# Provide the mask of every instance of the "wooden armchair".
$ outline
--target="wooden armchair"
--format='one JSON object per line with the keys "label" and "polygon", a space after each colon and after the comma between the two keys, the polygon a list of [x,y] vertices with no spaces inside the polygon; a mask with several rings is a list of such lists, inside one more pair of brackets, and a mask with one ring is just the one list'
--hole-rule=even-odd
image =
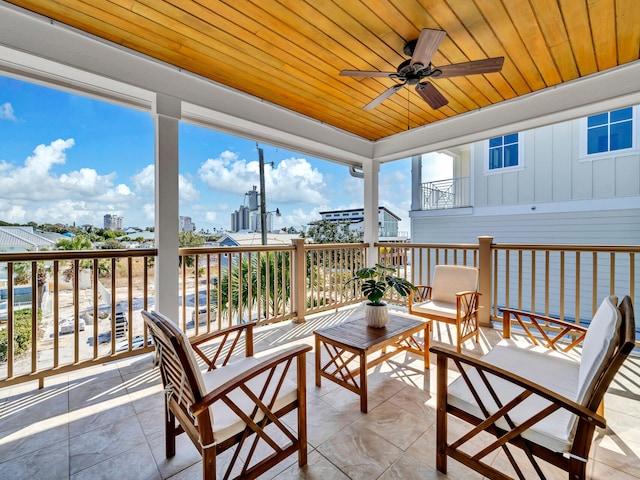
{"label": "wooden armchair", "polygon": [[417,293],[408,297],[408,310],[411,314],[446,323],[456,325],[457,352],[460,353],[462,343],[468,339],[474,338],[477,343],[479,339],[478,310],[479,306],[478,277],[478,268],[452,265],[436,265],[431,286],[417,285]]}
{"label": "wooden armchair", "polygon": [[[511,314],[520,319],[527,336],[536,343],[527,346],[503,340],[494,349],[479,360],[433,346],[430,351],[437,355],[437,470],[447,472],[447,457],[451,457],[491,479],[511,479],[505,467],[495,468],[486,457],[499,450],[503,451],[516,477],[545,479],[543,469],[557,467],[567,472],[570,480],[584,479],[595,427],[605,428],[607,422],[597,411],[614,376],[635,345],[635,323],[631,300],[627,295],[616,309],[617,298],[609,297],[602,302],[588,329],[550,318],[513,310],[504,310],[507,323]],[[447,423],[450,414],[471,424],[470,429],[459,438],[449,442]],[[447,386],[448,361],[456,365],[462,375]],[[481,446],[474,448],[472,440],[485,431],[496,437],[490,444],[483,440]],[[517,462],[510,444],[524,450],[523,460]],[[582,347],[580,353],[571,351],[578,345]],[[532,325],[537,325],[535,334],[528,329]],[[554,334],[548,334],[553,326],[558,326]],[[560,348],[561,338],[565,344]],[[526,316],[532,321],[523,321]]]}
{"label": "wooden armchair", "polygon": [[[204,479],[216,479],[216,456],[229,448],[235,448],[223,478],[255,478],[297,451],[299,467],[307,463],[305,356],[311,346],[298,346],[262,359],[253,358],[253,324],[249,323],[199,336],[190,341],[174,323],[158,312],[143,311],[142,315],[153,337],[165,392],[165,430],[167,459],[175,455],[175,438],[182,433],[186,433],[202,455]],[[282,420],[283,415],[297,409],[297,429],[290,429]],[[295,360],[296,380],[291,380],[290,368]],[[232,354],[238,349],[244,349],[244,356],[238,358]],[[205,366],[202,372],[198,360]],[[208,343],[216,338],[220,342]]]}

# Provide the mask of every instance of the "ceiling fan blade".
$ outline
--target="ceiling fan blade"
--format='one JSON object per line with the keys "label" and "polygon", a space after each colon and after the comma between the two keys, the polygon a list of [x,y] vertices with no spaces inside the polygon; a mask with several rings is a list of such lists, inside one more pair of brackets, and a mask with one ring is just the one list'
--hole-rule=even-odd
{"label": "ceiling fan blade", "polygon": [[389,77],[389,75],[397,73],[395,72],[368,71],[348,70],[342,70],[339,75],[341,76],[364,77]]}
{"label": "ceiling fan blade", "polygon": [[429,82],[424,82],[416,85],[416,91],[422,99],[426,101],[433,109],[438,109],[448,104],[448,100]]}
{"label": "ceiling fan blade", "polygon": [[436,68],[442,72],[440,75],[433,75],[433,78],[446,78],[458,76],[499,72],[502,68],[504,61],[504,57],[496,57],[494,58],[466,62],[438,67]]}
{"label": "ceiling fan blade", "polygon": [[401,89],[405,84],[396,84],[388,89],[380,95],[363,107],[363,110],[370,110],[376,107],[382,102]]}
{"label": "ceiling fan blade", "polygon": [[433,56],[437,50],[440,44],[446,35],[446,32],[440,30],[428,29],[422,29],[414,50],[410,63],[412,66],[417,63],[425,66],[429,65]]}

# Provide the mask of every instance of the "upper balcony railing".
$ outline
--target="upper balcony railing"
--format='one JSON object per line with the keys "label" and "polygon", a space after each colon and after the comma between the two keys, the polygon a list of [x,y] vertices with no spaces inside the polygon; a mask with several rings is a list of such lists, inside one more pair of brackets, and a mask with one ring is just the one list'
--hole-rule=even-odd
{"label": "upper balcony railing", "polygon": [[459,177],[454,178],[423,183],[421,186],[421,210],[432,210],[456,208],[467,207],[471,205],[470,177]]}
{"label": "upper balcony railing", "polygon": [[[119,250],[0,253],[0,287],[0,387],[31,380],[42,382],[48,376],[148,351],[152,348],[140,312],[154,305],[154,262],[157,249],[142,250]],[[165,295],[178,295],[179,310],[178,325],[190,336],[248,321],[263,324],[286,320],[303,321],[306,315],[363,301],[360,291],[347,281],[358,268],[367,265],[367,244],[305,245],[303,239],[290,246],[228,247],[180,249],[180,268],[176,292],[156,292]],[[473,265],[480,268],[481,318],[485,324],[501,320],[498,308],[504,306],[533,311],[584,324],[588,322],[600,301],[608,294],[630,295],[636,305],[640,298],[635,281],[640,272],[640,246],[596,246],[491,244],[491,238],[481,238],[478,244],[423,244],[377,243],[378,261],[397,269],[397,274],[416,284],[428,285],[437,264]],[[406,299],[388,298],[402,304]]]}

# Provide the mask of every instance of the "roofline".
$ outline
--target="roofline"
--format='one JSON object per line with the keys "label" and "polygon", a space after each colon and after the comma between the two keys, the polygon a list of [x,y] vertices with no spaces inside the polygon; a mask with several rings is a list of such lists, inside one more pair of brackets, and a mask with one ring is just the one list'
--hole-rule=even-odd
{"label": "roofline", "polygon": [[[356,212],[360,212],[360,211],[364,213],[364,208],[357,208],[355,209],[345,209],[325,211],[319,212],[320,216],[321,215],[332,213],[339,213]],[[403,220],[402,219],[387,208],[383,206],[379,206],[377,211],[383,210],[399,221]]]}

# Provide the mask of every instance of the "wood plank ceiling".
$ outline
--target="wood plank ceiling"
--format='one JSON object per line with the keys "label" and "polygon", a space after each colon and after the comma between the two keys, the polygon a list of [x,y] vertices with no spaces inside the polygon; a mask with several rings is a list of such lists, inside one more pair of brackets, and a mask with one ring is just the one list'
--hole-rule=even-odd
{"label": "wood plank ceiling", "polygon": [[[8,0],[14,4],[76,28],[371,140],[375,140],[633,61],[640,57],[640,0],[187,0]],[[366,111],[361,108],[394,84],[390,78],[354,78],[338,76],[342,69],[394,71],[407,57],[402,53],[406,41],[416,39],[423,28],[441,29],[448,33],[431,61],[436,66],[502,56],[506,57],[502,72],[433,80],[434,84],[450,103],[435,111],[420,98],[412,87],[405,87],[372,110]]]}

